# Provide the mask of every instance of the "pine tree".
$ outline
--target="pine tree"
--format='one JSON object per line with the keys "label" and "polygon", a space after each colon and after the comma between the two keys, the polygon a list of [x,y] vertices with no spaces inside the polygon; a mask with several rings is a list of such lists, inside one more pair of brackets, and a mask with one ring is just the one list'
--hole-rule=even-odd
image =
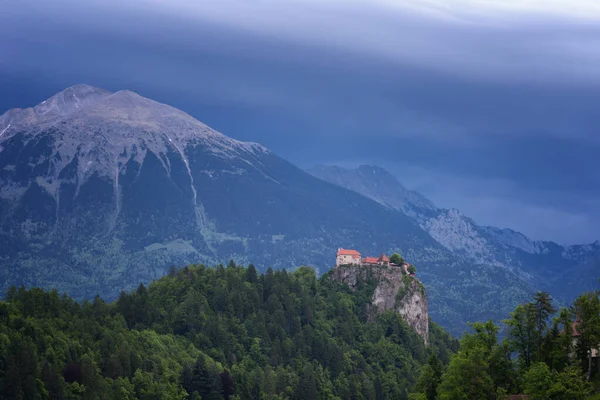
{"label": "pine tree", "polygon": [[574,314],[577,315],[578,321],[577,330],[579,334],[577,345],[577,351],[581,364],[582,369],[588,373],[588,380],[591,376],[592,372],[592,349],[597,348],[600,343],[600,298],[598,292],[588,292],[578,297],[575,301],[573,307]]}

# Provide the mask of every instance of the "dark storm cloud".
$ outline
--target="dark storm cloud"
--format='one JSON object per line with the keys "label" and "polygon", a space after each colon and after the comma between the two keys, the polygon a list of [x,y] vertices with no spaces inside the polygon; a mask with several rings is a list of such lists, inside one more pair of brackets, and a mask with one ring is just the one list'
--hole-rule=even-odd
{"label": "dark storm cloud", "polygon": [[368,162],[389,166],[408,185],[421,190],[441,206],[457,207],[480,222],[518,229],[535,237],[568,242],[597,240],[600,214],[594,207],[600,198],[600,179],[598,175],[600,80],[599,31],[595,13],[573,13],[561,18],[551,6],[536,13],[515,9],[496,11],[464,6],[470,2],[453,2],[462,6],[452,10],[439,6],[400,8],[380,3],[366,8],[360,1],[351,3],[293,1],[281,7],[270,1],[254,2],[224,1],[176,2],[168,9],[155,2],[139,0],[122,5],[108,1],[88,3],[60,2],[37,4],[31,1],[1,3],[6,12],[0,14],[0,102],[0,112],[13,107],[28,107],[71,84],[83,82],[115,90],[127,88],[182,109],[234,138],[261,142],[301,166],[331,162],[349,163]]}

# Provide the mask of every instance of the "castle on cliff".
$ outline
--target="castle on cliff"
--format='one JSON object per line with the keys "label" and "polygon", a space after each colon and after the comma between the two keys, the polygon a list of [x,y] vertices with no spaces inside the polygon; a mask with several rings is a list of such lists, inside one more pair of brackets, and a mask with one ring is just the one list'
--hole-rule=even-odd
{"label": "castle on cliff", "polygon": [[387,255],[383,254],[379,257],[368,257],[362,258],[360,253],[356,250],[339,248],[336,257],[336,267],[343,265],[351,265],[372,266],[377,265],[403,268],[406,273],[415,276],[414,272],[411,273],[409,269],[410,265],[409,263],[404,262],[400,264],[392,263]]}

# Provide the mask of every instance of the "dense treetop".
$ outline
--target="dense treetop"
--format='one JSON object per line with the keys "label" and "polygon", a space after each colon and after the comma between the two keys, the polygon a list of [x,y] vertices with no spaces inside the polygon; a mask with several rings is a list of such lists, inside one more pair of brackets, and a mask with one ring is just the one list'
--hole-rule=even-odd
{"label": "dense treetop", "polygon": [[0,398],[17,399],[406,399],[415,386],[420,372],[430,370],[439,375],[459,344],[435,324],[430,324],[430,347],[395,313],[387,312],[368,323],[366,311],[376,282],[361,282],[353,293],[346,285],[335,282],[328,273],[318,280],[311,268],[301,268],[292,273],[269,270],[260,276],[253,266],[245,268],[231,264],[214,268],[198,265],[171,271],[168,276],[129,293],[123,293],[114,303],[106,303],[100,298],[80,303],[55,291],[10,288],[5,302],[0,302]]}
{"label": "dense treetop", "polygon": [[499,327],[491,321],[472,324],[472,333],[465,334],[460,343],[460,350],[454,355],[445,371],[435,359],[430,359],[427,365],[423,368],[414,392],[410,396],[411,400],[488,400],[493,399],[504,400],[508,394],[526,394],[530,400],[579,400],[600,398],[600,366],[598,358],[592,356],[600,343],[600,300],[598,292],[587,292],[578,297],[570,308],[556,309],[548,293],[540,292],[533,297],[532,301],[518,306],[503,323],[508,328],[507,337],[501,343],[498,338]]}

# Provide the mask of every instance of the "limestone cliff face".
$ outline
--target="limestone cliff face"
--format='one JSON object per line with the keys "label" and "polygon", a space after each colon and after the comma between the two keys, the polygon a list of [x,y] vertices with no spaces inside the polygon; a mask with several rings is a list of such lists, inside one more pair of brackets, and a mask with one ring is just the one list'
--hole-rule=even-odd
{"label": "limestone cliff face", "polygon": [[399,267],[365,266],[351,265],[353,266],[340,266],[333,269],[333,279],[347,284],[350,288],[354,289],[360,280],[375,279],[377,283],[372,299],[373,310],[377,313],[381,313],[386,310],[391,309],[399,313],[404,319],[423,339],[425,343],[429,344],[428,307],[428,301],[425,289],[419,280],[404,273],[403,269]]}

